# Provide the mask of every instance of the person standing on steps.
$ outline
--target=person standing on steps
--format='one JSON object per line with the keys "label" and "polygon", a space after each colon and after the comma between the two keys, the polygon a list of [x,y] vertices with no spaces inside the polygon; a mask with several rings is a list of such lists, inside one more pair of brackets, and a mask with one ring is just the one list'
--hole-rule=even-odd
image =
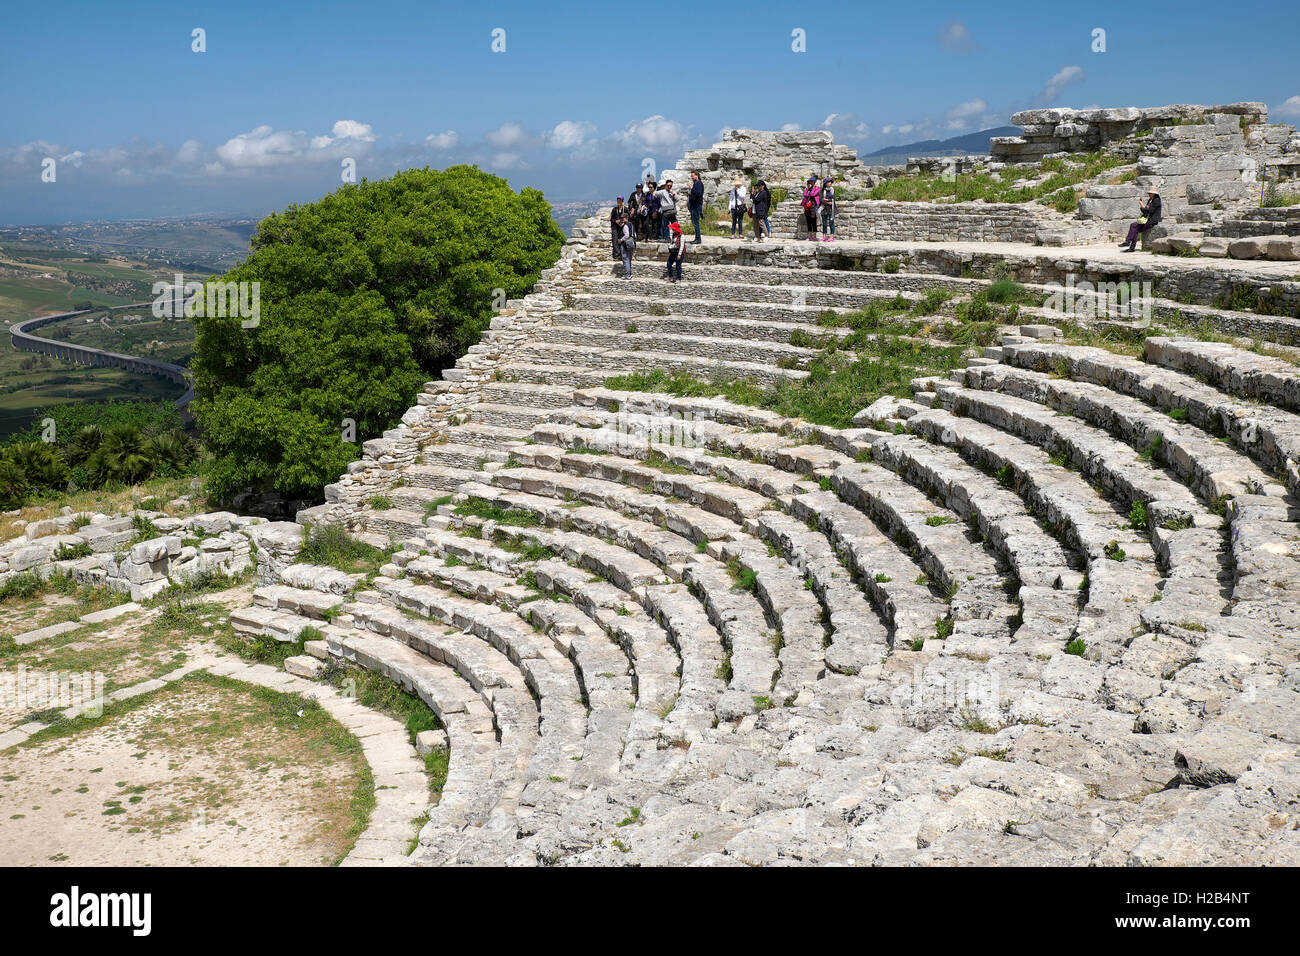
{"label": "person standing on steps", "polygon": [[668,234],[672,224],[677,222],[676,196],[673,190],[673,183],[672,179],[667,179],[655,195],[659,201],[661,238],[666,239],[670,238]]}
{"label": "person standing on steps", "polygon": [[612,257],[616,262],[621,256],[620,243],[622,228],[628,217],[628,208],[625,204],[623,196],[618,196],[610,215],[610,226],[612,250]]}
{"label": "person standing on steps", "polygon": [[751,215],[756,241],[761,242],[764,238],[764,233],[770,209],[770,193],[763,180],[759,180],[754,187],[751,195],[752,205],[752,211]]}
{"label": "person standing on steps", "polygon": [[670,239],[668,249],[667,272],[667,278],[670,283],[680,282],[682,272],[682,259],[684,255],[684,237],[680,225],[675,222],[670,225]]}
{"label": "person standing on steps", "polygon": [[822,232],[821,241],[826,242],[835,241],[835,190],[832,178],[828,177],[823,180],[821,195],[821,218]]}
{"label": "person standing on steps", "polygon": [[659,200],[655,185],[652,183],[647,186],[645,199],[646,217],[646,237],[648,241],[656,241],[660,239],[660,223]]}
{"label": "person standing on steps", "polygon": [[625,217],[621,222],[619,247],[624,269],[623,279],[629,281],[632,277],[632,259],[634,255],[636,246],[635,230],[629,218]]}
{"label": "person standing on steps", "polygon": [[1148,192],[1148,197],[1146,201],[1140,204],[1140,217],[1130,225],[1126,240],[1120,244],[1120,248],[1127,252],[1136,251],[1136,244],[1140,235],[1157,225],[1161,218],[1161,200],[1157,189],[1153,186]]}
{"label": "person standing on steps", "polygon": [[771,192],[765,181],[760,179],[756,185],[753,194],[753,214],[755,229],[758,241],[762,241],[765,236],[771,238],[770,220],[769,220],[772,197]]}
{"label": "person standing on steps", "polygon": [[700,225],[700,219],[703,211],[704,197],[704,189],[701,177],[698,171],[692,171],[691,176],[691,186],[688,201],[688,207],[691,217],[694,234],[693,245],[702,243]]}
{"label": "person standing on steps", "polygon": [[807,180],[802,193],[801,205],[804,217],[807,234],[806,238],[811,241],[817,241],[817,223],[818,207],[820,199],[820,191],[817,184],[816,176],[810,176]]}
{"label": "person standing on steps", "polygon": [[628,197],[627,206],[628,219],[633,228],[635,234],[639,229],[640,209],[642,202],[642,187],[639,182]]}
{"label": "person standing on steps", "polygon": [[747,192],[742,179],[738,177],[733,180],[733,185],[728,195],[728,206],[731,216],[731,238],[743,237],[743,222],[746,209]]}

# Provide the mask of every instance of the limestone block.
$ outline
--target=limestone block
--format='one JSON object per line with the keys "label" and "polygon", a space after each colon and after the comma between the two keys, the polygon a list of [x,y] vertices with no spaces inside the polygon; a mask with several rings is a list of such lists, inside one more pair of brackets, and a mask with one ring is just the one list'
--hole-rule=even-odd
{"label": "limestone block", "polygon": [[1228,243],[1228,253],[1231,258],[1238,259],[1254,259],[1264,257],[1267,251],[1267,241],[1262,237],[1249,237],[1240,239],[1235,239]]}

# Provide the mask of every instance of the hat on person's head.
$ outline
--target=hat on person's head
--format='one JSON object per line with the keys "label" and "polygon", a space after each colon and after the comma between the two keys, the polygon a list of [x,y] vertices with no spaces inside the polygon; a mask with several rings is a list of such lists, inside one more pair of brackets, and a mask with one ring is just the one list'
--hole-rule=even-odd
{"label": "hat on person's head", "polygon": [[733,180],[733,185],[738,186],[743,185],[744,180],[740,177],[735,177]]}
{"label": "hat on person's head", "polygon": [[676,222],[674,222],[669,225],[670,230],[677,233],[681,233],[682,231],[680,224]]}
{"label": "hat on person's head", "polygon": [[816,175],[812,175],[807,178],[807,182],[810,183],[815,183],[816,181]]}
{"label": "hat on person's head", "polygon": [[617,197],[617,201],[620,202],[624,201],[624,197],[620,195],[620,196]]}

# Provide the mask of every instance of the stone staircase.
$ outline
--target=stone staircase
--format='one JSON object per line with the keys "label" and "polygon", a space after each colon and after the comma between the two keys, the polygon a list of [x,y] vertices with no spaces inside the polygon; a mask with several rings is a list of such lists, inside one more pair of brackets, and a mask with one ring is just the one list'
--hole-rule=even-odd
{"label": "stone staircase", "polygon": [[632,281],[617,278],[598,221],[571,242],[561,263],[445,380],[429,385],[403,427],[367,446],[367,456],[305,520],[336,520],[400,547],[374,580],[296,564],[281,570],[235,618],[238,630],[291,640],[307,625],[325,636],[312,650],[381,671],[426,700],[448,728],[451,774],[412,857],[419,864],[1141,864],[1300,862],[1293,794],[1300,779],[1300,502],[1300,373],[1288,362],[1225,344],[1152,337],[1142,358],[1068,344],[1047,324],[1012,329],[948,378],[918,377],[911,398],[884,397],[840,430],[721,400],[606,389],[608,376],[659,370],[773,381],[801,378],[814,352],[797,333],[843,334],[818,324],[819,314],[938,288],[967,294],[988,283],[911,263],[897,273],[813,267],[770,250],[688,255],[682,284],[665,284],[644,246]]}

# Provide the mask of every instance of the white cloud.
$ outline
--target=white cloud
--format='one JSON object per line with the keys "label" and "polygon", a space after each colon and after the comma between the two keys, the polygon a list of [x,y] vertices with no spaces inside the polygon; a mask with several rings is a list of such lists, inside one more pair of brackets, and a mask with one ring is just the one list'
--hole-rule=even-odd
{"label": "white cloud", "polygon": [[971,120],[984,114],[987,110],[987,103],[983,100],[977,98],[958,104],[945,112],[946,128],[952,130],[960,130],[971,124]]}
{"label": "white cloud", "polygon": [[881,131],[883,135],[907,135],[913,132],[915,125],[911,123],[897,125],[891,124],[882,127]]}
{"label": "white cloud", "polygon": [[973,48],[973,41],[969,29],[962,23],[954,20],[944,25],[939,34],[939,42],[946,49],[954,51],[968,51]]}
{"label": "white cloud", "polygon": [[526,168],[526,166],[521,155],[517,153],[509,152],[501,152],[491,156],[490,165],[494,168],[503,171]]}
{"label": "white cloud", "polygon": [[854,113],[830,113],[823,121],[821,125],[825,129],[830,130],[835,137],[841,140],[850,139],[866,139],[870,134],[870,128]]}
{"label": "white cloud", "polygon": [[686,131],[680,124],[661,115],[657,114],[645,119],[629,123],[623,132],[616,134],[616,138],[630,146],[641,146],[658,149],[676,147],[685,139]]}
{"label": "white cloud", "polygon": [[1042,93],[1042,98],[1046,100],[1053,100],[1068,86],[1082,81],[1085,77],[1084,70],[1078,66],[1065,66],[1048,80]]}
{"label": "white cloud", "polygon": [[370,126],[350,120],[340,120],[333,125],[332,134],[309,137],[302,131],[275,130],[270,125],[261,125],[246,133],[239,134],[216,148],[216,154],[224,168],[239,169],[265,168],[320,159],[336,159],[343,155],[343,149],[356,152],[360,146],[362,152],[376,139]]}
{"label": "white cloud", "polygon": [[1290,97],[1282,103],[1273,109],[1273,114],[1288,117],[1300,117],[1300,95],[1295,95]]}
{"label": "white cloud", "polygon": [[425,142],[434,149],[441,150],[448,150],[458,145],[460,141],[459,134],[453,130],[449,130],[444,132],[430,135],[426,137]]}
{"label": "white cloud", "polygon": [[177,161],[186,165],[191,165],[197,163],[201,159],[202,153],[202,145],[197,140],[191,139],[187,139],[182,145],[177,152]]}
{"label": "white cloud", "polygon": [[519,124],[511,122],[505,122],[498,128],[485,134],[485,139],[492,145],[501,149],[508,149],[522,145],[529,139]]}
{"label": "white cloud", "polygon": [[589,122],[565,120],[556,125],[546,136],[547,145],[555,149],[575,149],[583,145],[591,134],[595,132],[595,126]]}
{"label": "white cloud", "polygon": [[801,131],[801,126],[797,123],[786,123],[781,127],[782,131],[790,132],[793,131]]}

